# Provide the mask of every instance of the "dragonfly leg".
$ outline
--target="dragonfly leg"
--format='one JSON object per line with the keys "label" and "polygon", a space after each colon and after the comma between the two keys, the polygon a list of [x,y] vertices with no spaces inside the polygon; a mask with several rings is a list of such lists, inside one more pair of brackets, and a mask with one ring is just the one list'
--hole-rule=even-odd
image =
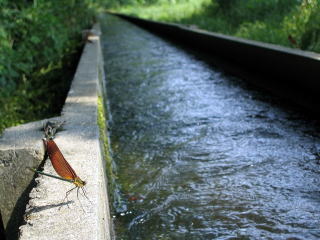
{"label": "dragonfly leg", "polygon": [[[65,202],[66,198],[67,200],[67,205],[69,209],[68,199],[68,196],[71,192],[73,190],[76,188],[77,188],[77,186],[67,191],[65,197],[62,202]],[[60,206],[59,209],[60,211],[60,208],[63,206]]]}

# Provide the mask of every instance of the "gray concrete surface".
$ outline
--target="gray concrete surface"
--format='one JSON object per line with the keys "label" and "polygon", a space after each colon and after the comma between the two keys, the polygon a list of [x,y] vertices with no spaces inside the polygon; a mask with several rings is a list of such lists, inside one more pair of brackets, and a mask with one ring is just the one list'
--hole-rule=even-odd
{"label": "gray concrete surface", "polygon": [[[101,85],[103,75],[101,66],[103,62],[101,53],[100,38],[96,36],[91,36],[84,49],[73,81],[61,115],[57,119],[66,121],[62,131],[58,132],[54,140],[67,160],[80,178],[87,182],[85,189],[89,200],[84,197],[81,190],[78,196],[76,190],[72,191],[65,202],[64,199],[67,191],[74,187],[73,184],[44,176],[38,176],[36,180],[37,184],[30,192],[30,199],[25,212],[25,222],[20,228],[20,239],[48,239],[52,240],[65,239],[84,239],[111,239],[111,228],[107,189],[107,182],[105,174],[105,164],[102,154],[99,138],[99,128],[97,124],[97,105],[98,95],[104,94]],[[39,130],[44,122],[40,121],[5,130],[0,143],[0,174],[6,174],[8,180],[12,176],[10,183],[14,184],[17,175],[29,175],[24,177],[27,184],[33,176],[27,173],[26,166],[38,166],[43,157],[42,137],[43,133]],[[44,172],[56,175],[49,159],[44,163]],[[1,192],[8,192],[9,186],[2,187]],[[95,25],[94,31],[99,33],[99,25]],[[24,191],[22,185],[18,192]],[[17,204],[12,200],[12,205]]]}

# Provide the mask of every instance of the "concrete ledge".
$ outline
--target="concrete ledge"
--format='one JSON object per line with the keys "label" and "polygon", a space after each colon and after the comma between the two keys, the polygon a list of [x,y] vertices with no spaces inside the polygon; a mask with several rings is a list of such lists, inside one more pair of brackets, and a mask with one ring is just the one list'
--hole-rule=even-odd
{"label": "concrete ledge", "polygon": [[40,121],[22,125],[18,127],[7,128],[0,140],[0,179],[1,177],[0,186],[0,206],[3,216],[4,226],[5,224],[8,236],[12,236],[17,234],[17,226],[21,221],[23,217],[26,202],[29,197],[24,193],[29,191],[32,184],[33,174],[25,168],[30,167],[37,168],[43,159],[44,150],[39,140],[42,136],[41,130],[42,122]]}
{"label": "concrete ledge", "polygon": [[239,38],[190,28],[177,24],[171,24],[142,19],[126,15],[112,13],[118,16],[147,29],[152,32],[185,45],[190,48],[196,49],[215,58],[221,59],[223,64],[219,66],[227,71],[245,78],[255,84],[263,87],[278,95],[285,97],[313,112],[320,114],[320,110],[316,104],[320,99],[318,92],[320,85],[318,79],[320,75],[320,54],[288,48],[276,45],[249,40]]}
{"label": "concrete ledge", "polygon": [[[69,195],[68,201],[63,202],[66,192],[75,186],[72,184],[44,176],[38,176],[36,180],[36,187],[31,190],[29,203],[26,208],[24,225],[20,227],[20,239],[70,239],[111,239],[111,228],[107,189],[107,182],[105,174],[105,163],[99,140],[99,128],[97,123],[98,99],[99,95],[103,95],[103,78],[103,63],[99,36],[93,36],[85,46],[61,116],[57,119],[65,121],[63,131],[57,133],[55,140],[62,153],[80,178],[87,182],[85,188],[90,201],[80,194],[78,200],[76,190]],[[30,183],[33,174],[27,173],[26,166],[34,167],[39,165],[43,157],[42,137],[43,133],[39,130],[42,126],[44,121],[40,121],[8,129],[4,133],[1,139],[0,156],[1,161],[0,174],[12,174],[14,169],[18,175],[27,175],[25,182]],[[19,153],[17,146],[23,150],[19,158],[9,164],[11,168],[1,168],[10,156]],[[44,163],[44,172],[56,175],[49,159]],[[100,26],[95,24],[94,31],[100,33]],[[22,194],[23,187],[16,195]],[[7,186],[5,192],[9,192]],[[17,204],[13,201],[13,205]]]}

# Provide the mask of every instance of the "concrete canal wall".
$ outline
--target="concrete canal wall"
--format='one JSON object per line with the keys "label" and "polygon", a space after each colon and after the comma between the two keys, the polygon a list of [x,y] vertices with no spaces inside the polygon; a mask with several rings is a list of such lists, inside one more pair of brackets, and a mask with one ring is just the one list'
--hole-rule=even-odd
{"label": "concrete canal wall", "polygon": [[[34,173],[28,170],[27,167],[37,168],[43,159],[44,152],[42,144],[43,133],[41,129],[48,119],[6,129],[0,139],[0,175],[1,179],[0,188],[1,195],[0,202],[4,223],[7,227],[7,239],[14,239],[18,236],[13,232],[24,214],[24,223],[20,228],[19,239],[51,239],[83,239],[111,239],[111,227],[107,188],[107,184],[103,145],[99,139],[98,114],[98,102],[104,95],[103,76],[104,78],[103,63],[99,34],[95,36],[91,36],[84,49],[68,95],[61,116],[50,120],[66,121],[61,132],[57,133],[55,141],[65,157],[80,178],[86,182],[85,190],[89,200],[84,197],[81,190],[78,196],[76,190],[71,192],[67,200],[63,201],[67,191],[74,187],[71,183],[40,175],[33,181]],[[49,160],[44,163],[44,172],[56,175]],[[98,24],[93,28],[94,33],[100,32],[100,28]]]}
{"label": "concrete canal wall", "polygon": [[276,45],[259,42],[196,29],[192,29],[178,24],[171,24],[147,20],[120,14],[114,14],[120,17],[136,24],[150,31],[185,45],[189,48],[195,49],[220,60],[219,63],[214,61],[214,64],[220,64],[223,69],[234,74],[239,75],[249,81],[285,98],[289,99],[294,102],[315,113],[320,114],[320,110],[316,104],[320,99],[318,92],[320,85],[319,77],[320,75],[320,54],[288,48]]}

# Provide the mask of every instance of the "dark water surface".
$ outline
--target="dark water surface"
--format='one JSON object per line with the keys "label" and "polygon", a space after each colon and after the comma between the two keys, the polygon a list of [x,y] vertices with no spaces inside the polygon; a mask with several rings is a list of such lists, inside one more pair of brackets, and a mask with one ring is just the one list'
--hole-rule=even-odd
{"label": "dark water surface", "polygon": [[106,16],[102,24],[105,66],[108,98],[112,118],[110,119],[111,141],[117,176],[116,182],[118,187],[113,194],[114,220],[118,239],[286,239],[294,237],[301,239],[320,239],[320,171],[319,158],[316,153],[320,148],[319,130],[316,124],[291,110],[276,107],[279,100],[250,88],[242,81],[219,72],[201,60],[177,47],[118,18]]}

